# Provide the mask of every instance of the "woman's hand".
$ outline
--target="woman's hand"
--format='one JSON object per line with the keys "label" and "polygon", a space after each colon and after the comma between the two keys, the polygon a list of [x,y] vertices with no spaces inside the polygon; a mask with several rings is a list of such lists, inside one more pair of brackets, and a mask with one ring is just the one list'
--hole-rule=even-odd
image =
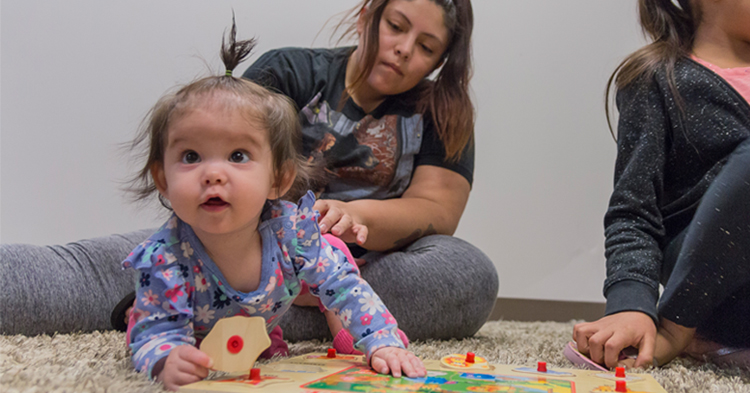
{"label": "woman's hand", "polygon": [[[609,368],[613,368],[619,365],[619,356],[622,350],[631,346],[638,349],[638,356],[632,366],[639,367],[651,365],[653,360],[656,336],[656,327],[652,319],[647,314],[636,311],[626,311],[604,317],[594,322],[577,324],[574,328],[573,337],[580,352],[589,356],[594,362],[605,365]],[[632,364],[624,363],[624,365],[630,366]]]}
{"label": "woman's hand", "polygon": [[162,370],[158,374],[158,380],[162,382],[167,390],[177,391],[181,386],[200,381],[207,377],[209,370],[213,365],[212,359],[205,353],[191,345],[181,345],[172,349],[167,357]]}
{"label": "woman's hand", "polygon": [[362,224],[360,219],[354,215],[350,208],[348,210],[348,203],[336,200],[325,199],[315,201],[314,209],[320,211],[319,227],[322,234],[329,232],[342,240],[346,243],[355,243],[362,246],[366,241],[368,234],[368,227]]}
{"label": "woman's hand", "polygon": [[402,370],[407,377],[413,378],[424,377],[426,374],[426,370],[422,361],[410,352],[404,349],[396,347],[384,347],[376,350],[372,355],[371,360],[371,365],[372,369],[382,374],[391,374],[397,378],[401,377]]}

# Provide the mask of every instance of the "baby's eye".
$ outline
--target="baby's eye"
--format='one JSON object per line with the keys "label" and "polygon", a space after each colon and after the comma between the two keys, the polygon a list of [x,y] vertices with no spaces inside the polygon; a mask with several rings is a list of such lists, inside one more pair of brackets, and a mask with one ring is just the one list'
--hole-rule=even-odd
{"label": "baby's eye", "polygon": [[182,158],[182,162],[186,164],[193,164],[199,162],[200,162],[200,157],[197,152],[191,150],[183,153]]}
{"label": "baby's eye", "polygon": [[244,163],[249,161],[249,156],[246,152],[240,151],[235,151],[231,153],[230,157],[230,161],[234,163]]}

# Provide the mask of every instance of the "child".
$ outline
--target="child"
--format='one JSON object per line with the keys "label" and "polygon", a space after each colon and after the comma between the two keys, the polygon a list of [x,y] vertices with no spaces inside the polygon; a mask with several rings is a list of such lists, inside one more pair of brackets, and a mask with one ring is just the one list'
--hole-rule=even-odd
{"label": "child", "polygon": [[[682,353],[717,362],[750,365],[750,271],[750,105],[750,0],[639,0],[641,24],[654,41],[628,57],[613,74],[620,117],[618,125],[618,149],[614,189],[605,219],[607,278],[603,289],[607,300],[606,316],[597,321],[575,325],[573,334],[579,349],[597,362],[614,368],[621,350],[630,346],[638,348],[638,357],[621,362],[627,366],[663,365]],[[659,298],[659,283],[665,288]]]}
{"label": "child", "polygon": [[129,340],[135,368],[162,381],[166,388],[173,390],[206,377],[213,361],[196,347],[219,319],[236,315],[263,316],[270,332],[300,291],[300,283],[304,281],[327,308],[336,312],[346,328],[358,339],[357,348],[365,353],[374,370],[399,377],[402,370],[409,377],[425,376],[423,362],[405,350],[397,331],[396,322],[369,285],[356,274],[356,270],[343,254],[320,236],[312,192],[302,196],[298,205],[280,200],[295,184],[305,185],[308,169],[297,148],[301,140],[299,123],[293,105],[286,97],[271,92],[249,81],[233,77],[230,72],[250,53],[254,41],[235,42],[235,30],[233,26],[229,44],[222,47],[222,58],[227,70],[227,75],[200,79],[161,99],[152,110],[148,125],[136,140],[136,144],[148,144],[148,160],[137,177],[135,190],[142,199],[157,191],[161,202],[175,211],[172,217],[153,235],[137,247],[123,263],[123,267],[133,267],[140,272],[133,314],[134,323]]}

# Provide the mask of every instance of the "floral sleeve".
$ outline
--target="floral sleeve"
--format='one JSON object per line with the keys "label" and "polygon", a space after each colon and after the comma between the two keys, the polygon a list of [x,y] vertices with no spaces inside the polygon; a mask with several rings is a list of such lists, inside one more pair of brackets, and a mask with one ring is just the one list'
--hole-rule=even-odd
{"label": "floral sleeve", "polygon": [[167,356],[174,347],[181,345],[195,345],[192,320],[193,316],[191,295],[194,289],[181,270],[179,264],[174,263],[177,259],[175,252],[186,245],[178,242],[172,232],[176,222],[175,216],[155,234],[137,247],[122,263],[124,268],[132,267],[138,271],[139,277],[136,286],[136,298],[133,310],[135,322],[131,332],[129,345],[132,351],[132,359],[135,369],[146,373],[152,378],[156,378],[152,374],[153,366],[161,359]]}

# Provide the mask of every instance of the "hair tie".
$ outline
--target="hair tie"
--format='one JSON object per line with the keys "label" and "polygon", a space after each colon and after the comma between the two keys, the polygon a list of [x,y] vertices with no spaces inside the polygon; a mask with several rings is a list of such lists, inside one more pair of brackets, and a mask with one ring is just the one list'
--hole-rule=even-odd
{"label": "hair tie", "polygon": [[233,71],[229,69],[227,69],[225,73],[226,76],[233,76]]}

